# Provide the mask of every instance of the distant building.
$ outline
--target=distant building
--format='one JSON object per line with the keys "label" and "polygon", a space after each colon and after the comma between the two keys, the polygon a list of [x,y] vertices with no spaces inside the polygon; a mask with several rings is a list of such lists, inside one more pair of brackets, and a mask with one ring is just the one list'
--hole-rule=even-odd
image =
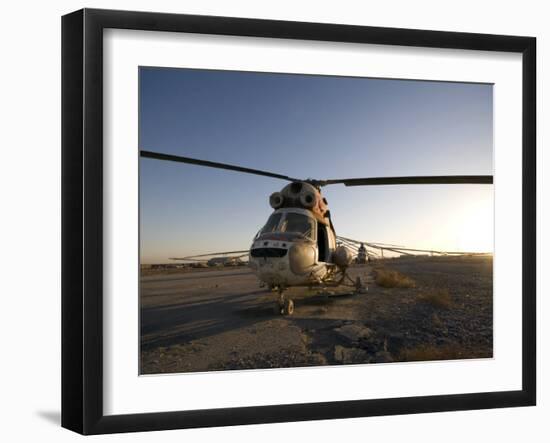
{"label": "distant building", "polygon": [[207,261],[208,266],[214,267],[217,266],[238,266],[242,264],[242,262],[239,258],[233,257],[215,257]]}
{"label": "distant building", "polygon": [[166,264],[153,264],[149,265],[150,270],[151,269],[158,270],[175,269],[184,267],[180,264],[164,263]]}

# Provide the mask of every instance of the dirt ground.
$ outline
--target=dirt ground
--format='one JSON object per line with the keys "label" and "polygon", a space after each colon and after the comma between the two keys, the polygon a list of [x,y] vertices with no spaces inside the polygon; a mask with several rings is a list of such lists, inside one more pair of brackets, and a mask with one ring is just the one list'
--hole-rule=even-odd
{"label": "dirt ground", "polygon": [[[246,267],[196,270],[178,273],[142,275],[140,307],[141,335],[141,373],[145,374],[326,365],[492,357],[493,326],[492,257],[412,257],[386,260],[372,265],[355,265],[350,270],[351,276],[369,280],[368,291],[354,295],[345,289],[329,294],[317,294],[306,289],[292,289],[287,294],[296,302],[294,315],[284,317],[273,312],[277,294],[260,287],[255,275]],[[413,280],[413,288],[381,287],[374,281],[378,267],[396,271]]]}

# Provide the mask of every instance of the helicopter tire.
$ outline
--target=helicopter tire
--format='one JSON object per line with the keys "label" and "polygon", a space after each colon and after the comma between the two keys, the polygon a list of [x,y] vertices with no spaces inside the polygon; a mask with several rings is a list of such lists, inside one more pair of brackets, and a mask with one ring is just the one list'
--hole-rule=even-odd
{"label": "helicopter tire", "polygon": [[287,299],[284,301],[284,305],[282,311],[283,315],[292,315],[294,311],[294,304],[293,300],[289,299]]}

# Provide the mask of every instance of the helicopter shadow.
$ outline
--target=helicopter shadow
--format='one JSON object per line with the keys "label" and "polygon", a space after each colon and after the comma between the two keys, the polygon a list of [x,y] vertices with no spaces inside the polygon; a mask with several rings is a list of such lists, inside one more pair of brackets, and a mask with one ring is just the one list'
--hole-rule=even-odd
{"label": "helicopter shadow", "polygon": [[264,294],[255,290],[243,293],[215,296],[203,302],[192,301],[188,302],[184,301],[152,307],[141,307],[140,312],[141,349],[145,350],[183,344],[240,328],[245,328],[275,316],[271,305],[260,299],[268,298],[270,294]]}
{"label": "helicopter shadow", "polygon": [[[190,295],[177,286],[162,287],[162,293],[145,296],[149,301],[140,307],[141,349],[145,351],[156,348],[187,344],[191,342],[242,328],[247,328],[257,323],[281,318],[277,308],[277,293],[254,288],[223,293],[207,293]],[[327,306],[357,295],[353,293],[311,293],[299,290],[288,293],[287,297],[292,298],[297,309],[303,308]],[[172,302],[149,306],[159,294],[165,301],[167,296]],[[296,311],[294,316],[284,318],[291,321],[299,315]],[[219,289],[217,285],[211,287],[213,291],[220,291],[222,284]],[[172,283],[172,278],[166,283]]]}
{"label": "helicopter shadow", "polygon": [[[198,275],[195,273],[191,275],[184,274],[180,276],[166,277],[165,276],[156,278],[150,277],[142,281],[145,284],[151,283],[166,282],[175,282],[192,279],[193,280],[207,279],[212,280],[212,275],[205,271],[204,275]],[[250,276],[255,274],[251,271],[247,270],[245,271],[237,272],[225,272],[221,275],[216,275],[215,277],[237,277]]]}

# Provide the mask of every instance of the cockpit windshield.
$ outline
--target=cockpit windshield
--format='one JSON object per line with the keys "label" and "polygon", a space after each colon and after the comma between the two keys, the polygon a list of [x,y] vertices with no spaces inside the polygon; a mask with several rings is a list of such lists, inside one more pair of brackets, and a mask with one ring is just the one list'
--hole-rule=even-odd
{"label": "cockpit windshield", "polygon": [[296,213],[286,213],[284,218],[279,228],[279,232],[287,232],[298,233],[310,238],[314,237],[313,236],[314,223],[311,218],[305,215]]}
{"label": "cockpit windshield", "polygon": [[273,213],[269,218],[266,224],[262,229],[259,234],[270,233],[277,231],[277,227],[279,226],[283,213]]}
{"label": "cockpit windshield", "polygon": [[277,232],[281,232],[296,233],[315,240],[315,221],[311,218],[303,214],[289,212],[284,213],[275,213],[270,216],[266,224],[259,233],[258,236],[262,234]]}

